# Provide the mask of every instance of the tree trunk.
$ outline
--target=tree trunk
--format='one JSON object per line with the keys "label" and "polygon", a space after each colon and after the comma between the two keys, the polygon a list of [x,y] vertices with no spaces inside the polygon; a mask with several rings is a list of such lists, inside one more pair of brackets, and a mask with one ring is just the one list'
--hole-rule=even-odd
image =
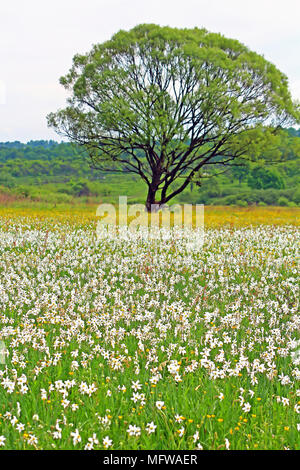
{"label": "tree trunk", "polygon": [[155,200],[156,191],[158,191],[153,187],[149,186],[147,198],[146,202],[146,206],[147,212],[150,212],[155,208],[152,206],[158,203]]}

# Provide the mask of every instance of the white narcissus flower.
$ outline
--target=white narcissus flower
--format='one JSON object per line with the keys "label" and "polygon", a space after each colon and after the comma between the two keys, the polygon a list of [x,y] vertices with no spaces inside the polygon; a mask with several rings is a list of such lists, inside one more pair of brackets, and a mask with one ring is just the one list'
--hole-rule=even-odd
{"label": "white narcissus flower", "polygon": [[135,381],[132,381],[132,385],[131,386],[136,393],[139,389],[143,388],[142,387],[142,384],[139,383],[139,380]]}
{"label": "white narcissus flower", "polygon": [[248,402],[244,404],[242,408],[242,410],[246,413],[247,413],[251,410],[251,406]]}
{"label": "white narcissus flower", "polygon": [[103,438],[103,446],[106,448],[108,448],[112,446],[113,445],[113,441],[108,437],[110,436],[105,436],[107,437]]}
{"label": "white narcissus flower", "polygon": [[35,435],[30,435],[27,440],[27,441],[29,445],[33,445],[36,446],[38,442],[38,440]]}
{"label": "white narcissus flower", "polygon": [[154,433],[157,427],[158,426],[154,424],[153,421],[152,422],[147,424],[146,429],[147,433],[149,434]]}
{"label": "white narcissus flower", "polygon": [[157,409],[162,410],[164,406],[164,401],[156,401],[156,405]]}
{"label": "white narcissus flower", "polygon": [[25,428],[25,425],[21,423],[18,423],[16,426],[16,430],[17,428],[18,432],[22,432]]}
{"label": "white narcissus flower", "polygon": [[127,431],[130,437],[131,436],[139,436],[141,433],[141,428],[136,426],[137,425],[129,425],[128,429],[127,430]]}
{"label": "white narcissus flower", "polygon": [[76,429],[75,432],[71,432],[71,434],[70,434],[73,439],[73,445],[76,445],[81,442],[81,437],[79,433],[78,429]]}

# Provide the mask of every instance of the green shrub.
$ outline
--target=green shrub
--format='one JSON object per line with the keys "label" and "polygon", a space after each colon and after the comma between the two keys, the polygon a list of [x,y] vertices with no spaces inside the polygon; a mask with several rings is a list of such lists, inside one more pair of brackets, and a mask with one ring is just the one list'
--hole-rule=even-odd
{"label": "green shrub", "polygon": [[251,171],[248,177],[248,184],[251,188],[256,189],[267,189],[269,188],[284,189],[285,185],[284,181],[281,175],[276,168],[270,168],[266,167],[256,166]]}
{"label": "green shrub", "polygon": [[285,197],[281,196],[283,197],[279,197],[278,201],[278,205],[281,206],[289,206],[290,201]]}
{"label": "green shrub", "polygon": [[22,197],[27,197],[31,196],[31,188],[24,186],[18,186],[15,191],[17,195],[24,196]]}
{"label": "green shrub", "polygon": [[236,203],[237,206],[244,207],[248,206],[248,203],[244,200],[237,200]]}
{"label": "green shrub", "polygon": [[292,197],[293,202],[297,205],[300,205],[300,187],[298,188],[297,188]]}
{"label": "green shrub", "polygon": [[273,189],[267,189],[269,190],[261,191],[260,200],[268,205],[277,205],[278,203],[278,191],[277,191]]}

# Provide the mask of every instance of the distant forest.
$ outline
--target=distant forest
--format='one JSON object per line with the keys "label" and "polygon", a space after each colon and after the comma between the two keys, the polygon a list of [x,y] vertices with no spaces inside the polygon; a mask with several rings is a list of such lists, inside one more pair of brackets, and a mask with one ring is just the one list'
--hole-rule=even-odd
{"label": "distant forest", "polygon": [[[127,195],[132,203],[144,203],[146,188],[142,181],[133,175],[123,174],[104,174],[90,168],[88,157],[83,149],[71,143],[39,140],[40,141],[30,141],[25,144],[17,141],[0,143],[0,192],[10,194],[22,198],[53,203],[70,203],[80,199],[84,202],[117,202],[119,195]],[[270,165],[264,165],[259,161],[255,163],[249,163],[245,166],[234,166],[218,176],[212,176],[206,172],[200,186],[193,184],[175,199],[174,202],[187,202],[220,205],[234,205],[245,206],[254,204],[265,205],[295,206],[300,205],[300,129],[290,128],[286,130],[288,137],[287,142],[282,150],[283,156],[278,163]]]}

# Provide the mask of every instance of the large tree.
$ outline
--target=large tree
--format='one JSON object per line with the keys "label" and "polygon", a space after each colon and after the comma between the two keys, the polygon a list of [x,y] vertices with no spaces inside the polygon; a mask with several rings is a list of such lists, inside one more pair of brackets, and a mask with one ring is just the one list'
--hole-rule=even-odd
{"label": "large tree", "polygon": [[154,203],[162,205],[184,190],[195,179],[200,179],[204,168],[207,175],[212,165],[219,168],[260,153],[261,149],[274,144],[275,130],[300,121],[299,106],[293,103],[288,87],[287,77],[272,64],[239,42],[202,29],[181,29],[146,24],[135,27],[128,32],[120,31],[107,42],[95,46],[85,55],[76,55],[69,73],[59,81],[70,93],[67,108],[48,115],[48,124],[56,129],[60,134],[85,147],[91,159],[92,166],[102,171],[131,172],[138,174],[148,186],[147,206],[148,211]]}

